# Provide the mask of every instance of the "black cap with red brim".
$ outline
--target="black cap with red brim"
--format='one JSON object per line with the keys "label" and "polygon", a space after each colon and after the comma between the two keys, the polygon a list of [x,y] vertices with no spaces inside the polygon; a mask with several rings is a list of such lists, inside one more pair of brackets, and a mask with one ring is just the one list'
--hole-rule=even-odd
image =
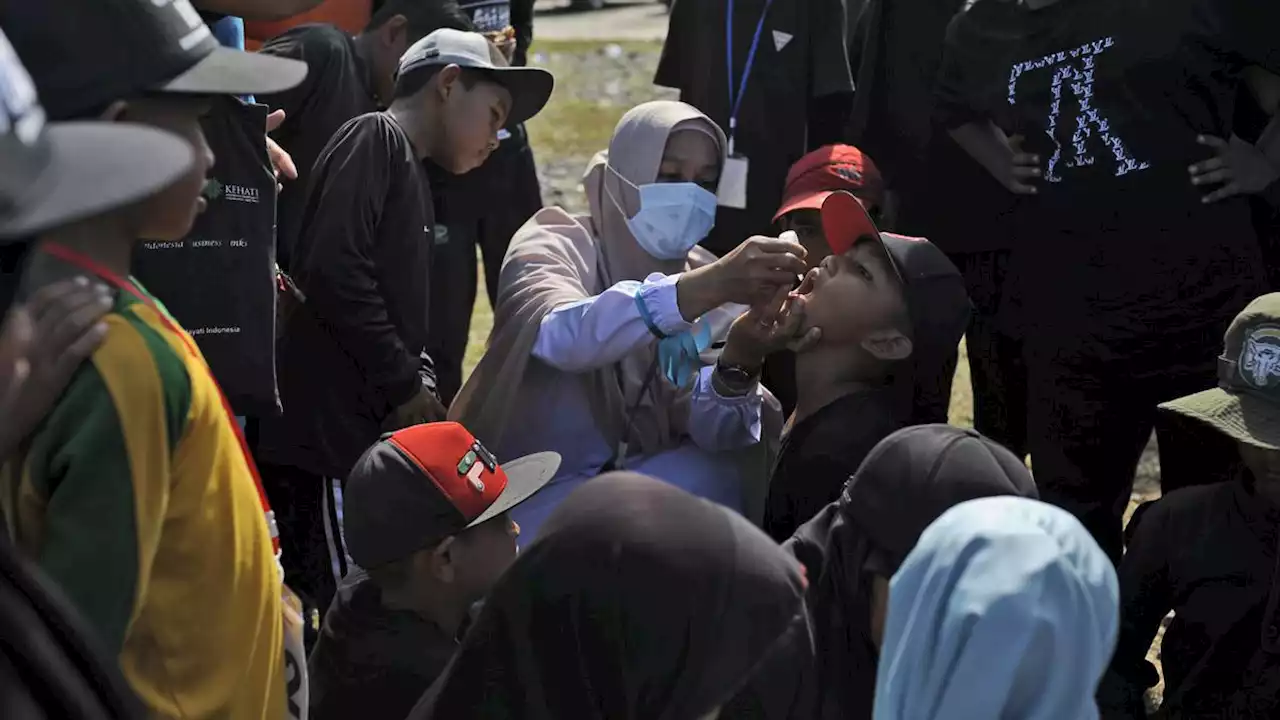
{"label": "black cap with red brim", "polygon": [[831,194],[823,203],[821,213],[824,235],[833,252],[841,254],[851,249],[860,241],[869,240],[881,243],[901,282],[912,326],[914,355],[954,352],[967,328],[971,314],[972,306],[959,270],[938,247],[926,239],[880,232],[857,198],[848,192],[840,191]]}

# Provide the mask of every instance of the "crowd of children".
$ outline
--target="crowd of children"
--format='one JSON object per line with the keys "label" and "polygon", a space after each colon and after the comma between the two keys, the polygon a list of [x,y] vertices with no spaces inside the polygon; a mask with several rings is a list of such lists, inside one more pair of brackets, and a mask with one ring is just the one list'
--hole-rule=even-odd
{"label": "crowd of children", "polygon": [[[1146,716],[1150,689],[1163,681],[1161,718],[1274,718],[1280,710],[1280,315],[1272,202],[1280,185],[1280,7],[1237,0],[973,0],[920,9],[920,35],[900,44],[905,4],[879,0],[676,0],[657,79],[682,96],[631,108],[584,174],[585,214],[541,207],[525,126],[554,96],[552,73],[527,66],[531,2],[381,0],[356,36],[326,24],[297,25],[248,53],[233,13],[283,17],[315,6],[315,0],[46,0],[0,6],[0,550],[0,718],[181,718],[962,720]],[[136,277],[138,251],[212,242],[191,233],[227,199],[274,210],[271,383],[277,412],[238,408],[203,345]],[[496,321],[486,354],[469,378],[460,370],[478,246],[484,251]],[[228,119],[255,108],[248,146],[265,186],[216,178]],[[1165,496],[1138,508],[1122,531],[1138,456],[1157,430]],[[945,424],[961,339],[972,367],[977,430]],[[1163,626],[1159,670],[1147,654]]]}

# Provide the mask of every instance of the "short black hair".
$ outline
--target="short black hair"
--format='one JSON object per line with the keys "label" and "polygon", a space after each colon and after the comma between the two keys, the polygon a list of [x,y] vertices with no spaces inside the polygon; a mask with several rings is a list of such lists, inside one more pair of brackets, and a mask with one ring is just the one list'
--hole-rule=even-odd
{"label": "short black hair", "polygon": [[474,27],[465,14],[460,9],[456,0],[374,0],[371,9],[370,19],[364,30],[368,31],[375,30],[397,15],[403,15],[408,22],[408,40],[410,44],[438,29],[449,28],[464,31],[474,31]]}
{"label": "short black hair", "polygon": [[[393,98],[397,99],[413,96],[422,90],[446,66],[434,65],[417,68],[404,74],[397,75],[394,88]],[[461,72],[459,79],[465,89],[471,90],[480,82],[485,79],[484,71],[471,68],[460,68]]]}

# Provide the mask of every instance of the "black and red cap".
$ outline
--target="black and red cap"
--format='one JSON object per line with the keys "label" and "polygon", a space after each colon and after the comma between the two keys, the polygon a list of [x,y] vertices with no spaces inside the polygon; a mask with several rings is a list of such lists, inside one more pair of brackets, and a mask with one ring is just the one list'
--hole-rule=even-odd
{"label": "black and red cap", "polygon": [[553,452],[538,453],[500,464],[494,455],[461,425],[452,421],[417,425],[384,436],[358,459],[344,489],[344,532],[350,557],[363,568],[374,568],[393,562],[509,511],[541,489],[553,477],[560,464],[560,456]]}
{"label": "black and red cap", "polygon": [[960,272],[941,249],[926,239],[880,232],[860,202],[848,192],[840,191],[829,194],[822,204],[821,215],[824,234],[833,252],[842,255],[864,239],[879,242],[884,248],[902,284],[912,327],[915,354],[933,355],[954,352],[968,327],[972,306]]}

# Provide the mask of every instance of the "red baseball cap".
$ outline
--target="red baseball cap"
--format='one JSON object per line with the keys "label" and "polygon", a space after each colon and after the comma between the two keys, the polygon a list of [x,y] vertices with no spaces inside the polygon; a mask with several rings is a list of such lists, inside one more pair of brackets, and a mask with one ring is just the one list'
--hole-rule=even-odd
{"label": "red baseball cap", "polygon": [[420,424],[384,436],[359,459],[350,474],[344,493],[345,538],[351,558],[363,568],[377,567],[402,558],[511,510],[549,482],[559,468],[561,457],[555,452],[536,453],[501,464],[470,432],[456,422]]}
{"label": "red baseball cap", "polygon": [[847,145],[828,145],[808,153],[793,165],[787,175],[782,203],[774,218],[775,222],[785,214],[801,209],[819,210],[828,196],[833,192],[842,190],[850,192],[870,202],[878,203],[882,201],[883,184],[880,174],[873,161],[855,147]]}

